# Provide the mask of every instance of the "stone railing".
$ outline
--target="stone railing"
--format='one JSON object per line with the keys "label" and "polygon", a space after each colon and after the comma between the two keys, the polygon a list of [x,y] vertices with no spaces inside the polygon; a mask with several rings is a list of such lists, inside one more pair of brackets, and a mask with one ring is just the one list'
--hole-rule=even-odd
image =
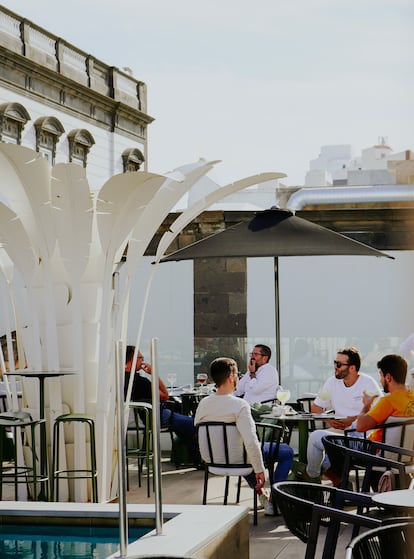
{"label": "stone railing", "polygon": [[83,85],[146,113],[146,91],[145,84],[132,77],[128,71],[124,72],[116,68],[106,65],[93,57],[31,22],[0,6],[0,45],[40,65],[57,72]]}

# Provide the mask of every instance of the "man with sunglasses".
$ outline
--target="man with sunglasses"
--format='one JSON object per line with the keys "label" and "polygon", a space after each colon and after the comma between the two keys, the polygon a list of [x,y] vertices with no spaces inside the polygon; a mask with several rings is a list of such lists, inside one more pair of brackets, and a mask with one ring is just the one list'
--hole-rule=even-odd
{"label": "man with sunglasses", "polygon": [[278,377],[278,373],[275,367],[269,363],[271,355],[271,350],[267,345],[261,344],[255,345],[250,355],[248,370],[240,380],[234,393],[235,396],[243,397],[249,403],[259,403],[272,400],[276,398],[276,394],[279,381]]}
{"label": "man with sunglasses", "polygon": [[364,393],[381,396],[382,392],[377,382],[369,376],[360,372],[361,358],[359,350],[354,347],[339,349],[334,363],[334,376],[327,379],[314,401],[311,408],[312,413],[320,414],[332,408],[339,419],[324,421],[330,426],[330,430],[314,430],[309,436],[307,451],[307,462],[306,471],[297,472],[297,478],[306,481],[320,481],[321,472],[335,485],[339,485],[340,480],[337,474],[331,469],[329,460],[325,453],[322,437],[334,433],[341,433],[346,429],[354,427],[357,419],[364,405],[363,399]]}

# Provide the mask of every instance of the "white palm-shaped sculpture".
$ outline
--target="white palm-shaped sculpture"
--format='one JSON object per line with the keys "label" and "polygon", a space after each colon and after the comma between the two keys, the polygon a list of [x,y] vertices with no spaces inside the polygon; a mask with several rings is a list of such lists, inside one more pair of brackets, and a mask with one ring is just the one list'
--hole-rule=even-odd
{"label": "white palm-shaped sculpture", "polygon": [[[114,424],[115,393],[114,386],[114,348],[116,339],[125,339],[130,281],[149,243],[164,219],[183,195],[216,163],[201,161],[180,168],[166,176],[144,172],[116,175],[109,179],[97,193],[90,192],[84,169],[74,164],[59,164],[52,168],[38,153],[24,147],[0,143],[0,166],[2,179],[0,187],[0,292],[6,317],[17,333],[20,363],[24,354],[28,368],[35,370],[61,370],[67,368],[76,371],[74,376],[47,382],[47,401],[49,424],[68,406],[72,411],[89,413],[96,418],[100,500],[105,501],[114,493],[114,455],[115,449]],[[198,202],[179,217],[159,244],[156,260],[160,259],[170,243],[183,227],[213,202],[233,192],[254,184],[284,176],[279,173],[270,173],[249,178],[219,189]],[[128,249],[125,274],[118,291],[118,304],[114,307],[113,274],[128,242]],[[79,432],[75,444],[74,468],[85,468],[85,441]],[[25,393],[29,408],[37,409],[37,387],[34,383]],[[85,480],[75,483],[74,501],[85,500]],[[11,390],[10,403],[17,403],[16,394]]]}

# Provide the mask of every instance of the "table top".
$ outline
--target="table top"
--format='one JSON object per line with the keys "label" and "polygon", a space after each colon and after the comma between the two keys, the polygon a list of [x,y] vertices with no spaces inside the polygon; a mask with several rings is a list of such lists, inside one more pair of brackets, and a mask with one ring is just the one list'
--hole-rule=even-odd
{"label": "table top", "polygon": [[29,378],[30,377],[34,377],[38,378],[43,377],[55,377],[67,375],[72,375],[77,373],[73,370],[59,370],[61,371],[53,370],[44,370],[40,371],[27,369],[17,369],[13,371],[7,371],[6,374],[9,375],[13,375],[25,377]]}
{"label": "table top", "polygon": [[304,413],[286,414],[282,416],[280,415],[274,415],[272,412],[261,414],[261,417],[265,418],[274,419],[282,419],[288,421],[299,421],[322,420],[337,420],[344,419],[344,416],[336,416],[333,414],[320,414]]}
{"label": "table top", "polygon": [[199,388],[191,390],[191,389],[174,388],[172,389],[168,389],[169,396],[174,397],[180,397],[203,396],[207,396],[211,394],[213,392],[207,391],[205,388],[204,390]]}
{"label": "table top", "polygon": [[405,489],[401,490],[395,490],[376,494],[372,496],[372,500],[378,504],[382,505],[395,507],[400,508],[412,508],[414,511],[414,489]]}

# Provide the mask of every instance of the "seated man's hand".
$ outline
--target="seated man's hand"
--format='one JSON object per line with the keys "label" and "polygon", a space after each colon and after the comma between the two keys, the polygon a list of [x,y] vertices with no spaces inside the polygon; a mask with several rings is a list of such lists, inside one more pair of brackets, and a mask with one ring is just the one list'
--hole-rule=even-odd
{"label": "seated man's hand", "polygon": [[348,418],[327,421],[328,424],[333,428],[341,430],[344,430],[350,426],[353,422],[355,418],[350,417],[346,417]]}
{"label": "seated man's hand", "polygon": [[260,472],[255,474],[256,478],[256,484],[255,489],[258,491],[262,489],[265,483],[265,476],[264,472]]}
{"label": "seated man's hand", "polygon": [[150,374],[152,373],[152,368],[150,364],[145,362],[143,362],[141,368],[145,373]]}

